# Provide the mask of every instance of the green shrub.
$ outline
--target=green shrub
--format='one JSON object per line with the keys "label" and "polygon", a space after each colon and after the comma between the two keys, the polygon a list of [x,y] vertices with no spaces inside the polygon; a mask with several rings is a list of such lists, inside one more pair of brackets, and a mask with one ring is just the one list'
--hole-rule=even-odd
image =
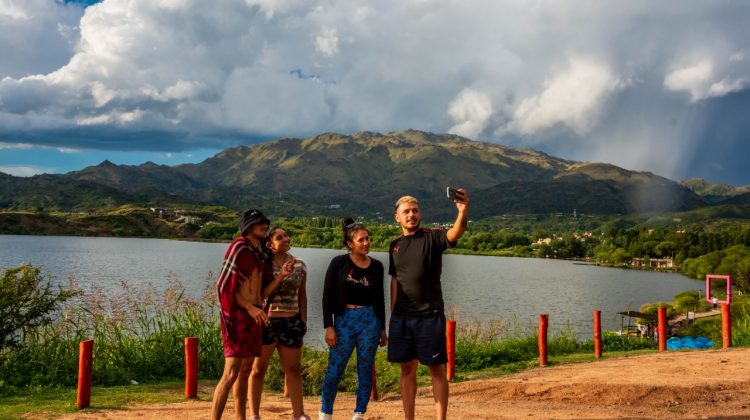
{"label": "green shrub", "polygon": [[[603,352],[630,351],[649,349],[657,349],[657,344],[651,339],[645,338],[621,336],[611,331],[602,331],[602,348]],[[594,348],[593,338],[581,344],[580,351],[593,352]]]}
{"label": "green shrub", "polygon": [[51,278],[43,276],[38,268],[25,264],[14,268],[4,270],[0,279],[0,333],[0,353],[5,347],[15,345],[28,332],[52,322],[55,311],[69,299],[78,293],[61,287],[53,288]]}
{"label": "green shrub", "polygon": [[732,316],[734,317],[733,321],[732,340],[734,346],[750,346],[750,311],[743,307],[737,314],[733,313]]}

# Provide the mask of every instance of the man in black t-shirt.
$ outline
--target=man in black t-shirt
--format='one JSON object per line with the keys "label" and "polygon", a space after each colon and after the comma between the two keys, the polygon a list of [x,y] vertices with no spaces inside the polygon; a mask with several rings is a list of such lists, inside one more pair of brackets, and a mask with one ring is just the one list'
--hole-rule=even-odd
{"label": "man in black t-shirt", "polygon": [[402,236],[391,242],[389,254],[389,273],[391,277],[391,305],[392,313],[389,326],[388,361],[401,364],[400,386],[405,419],[411,420],[415,419],[416,375],[419,362],[426,365],[431,374],[437,419],[446,419],[449,389],[443,364],[447,363],[444,306],[440,279],[442,268],[442,254],[449,247],[455,246],[466,230],[469,204],[468,194],[460,188],[455,203],[459,213],[451,229],[426,229],[420,227],[421,215],[418,202],[414,197],[406,196],[399,199],[395,206],[395,217],[402,229]]}

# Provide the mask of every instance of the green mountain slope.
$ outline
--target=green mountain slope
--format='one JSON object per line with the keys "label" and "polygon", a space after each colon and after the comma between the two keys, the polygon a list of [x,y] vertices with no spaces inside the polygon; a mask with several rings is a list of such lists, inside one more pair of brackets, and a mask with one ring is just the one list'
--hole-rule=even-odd
{"label": "green mountain slope", "polygon": [[124,191],[94,182],[73,180],[57,175],[39,175],[27,178],[21,177],[14,177],[0,172],[0,208],[4,209],[17,210],[47,208],[61,208],[73,210],[83,210],[91,208],[117,206],[137,199]]}
{"label": "green mountain slope", "polygon": [[676,182],[644,172],[629,171],[612,165],[574,162],[556,158],[537,151],[512,149],[494,144],[469,140],[455,135],[442,135],[409,130],[404,132],[383,134],[364,132],[347,136],[329,133],[306,139],[283,139],[254,146],[229,149],[201,163],[174,167],[184,174],[198,177],[214,185],[233,185],[251,189],[261,195],[279,195],[294,201],[321,205],[340,205],[343,209],[358,213],[389,212],[391,203],[400,195],[411,194],[425,201],[436,217],[446,217],[452,213],[452,206],[442,197],[446,185],[466,187],[477,199],[472,206],[478,214],[496,214],[512,212],[538,213],[577,210],[584,213],[617,213],[688,210],[706,205],[702,199]]}
{"label": "green mountain slope", "polygon": [[699,178],[688,179],[680,182],[680,183],[710,203],[718,203],[739,195],[750,193],[750,186],[735,187],[725,184],[714,184]]}
{"label": "green mountain slope", "polygon": [[[78,171],[51,177],[61,184],[80,185],[90,189],[99,202],[119,203],[130,200],[154,202],[163,201],[225,205],[238,210],[253,205],[286,216],[320,214],[339,215],[346,214],[390,218],[392,203],[403,194],[413,195],[423,201],[427,219],[443,219],[453,217],[455,206],[443,196],[447,185],[467,188],[472,199],[472,216],[481,217],[507,213],[577,212],[592,214],[686,211],[706,206],[706,201],[683,185],[647,172],[629,171],[609,164],[573,162],[532,150],[510,148],[451,135],[408,130],[403,132],[385,133],[361,132],[350,135],[327,133],[304,139],[285,138],[256,145],[229,148],[200,163],[170,167],[151,163],[135,166],[117,165],[107,162]],[[7,176],[8,184],[0,183],[0,203],[7,203],[10,195],[19,194],[21,203],[36,202],[28,197],[41,192],[49,198],[48,205],[69,208],[79,205],[74,196],[67,197],[40,184],[29,188],[15,188],[11,184],[27,182]],[[7,206],[23,208],[17,199]]]}

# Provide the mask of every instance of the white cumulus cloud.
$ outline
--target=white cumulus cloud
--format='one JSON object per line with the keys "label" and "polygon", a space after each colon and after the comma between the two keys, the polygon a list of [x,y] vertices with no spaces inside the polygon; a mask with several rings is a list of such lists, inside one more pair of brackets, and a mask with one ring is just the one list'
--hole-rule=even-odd
{"label": "white cumulus cloud", "polygon": [[708,90],[708,96],[712,97],[719,96],[723,96],[733,92],[737,92],[746,89],[750,84],[750,77],[742,77],[742,78],[730,80],[728,79],[724,79],[716,83],[712,83]]}
{"label": "white cumulus cloud", "polygon": [[736,51],[725,60],[720,61],[721,65],[716,65],[711,59],[704,59],[694,64],[676,69],[667,74],[664,80],[664,86],[670,91],[690,93],[690,102],[696,102],[710,98],[720,97],[747,89],[750,85],[750,74],[740,71],[731,64],[741,65],[744,60],[744,54]]}
{"label": "white cumulus cloud", "polygon": [[621,78],[614,74],[606,65],[590,60],[576,58],[571,60],[567,68],[558,73],[554,74],[543,82],[543,91],[539,94],[523,99],[518,106],[514,115],[513,125],[523,134],[532,134],[540,130],[551,127],[557,124],[563,124],[580,134],[585,134],[596,122],[603,110],[604,103],[611,94],[623,88],[626,84]]}
{"label": "white cumulus cloud", "polygon": [[692,65],[676,69],[667,74],[664,80],[664,86],[668,89],[674,91],[684,91],[690,93],[691,101],[696,101],[705,98],[710,85],[714,66],[710,60],[703,60]]}
{"label": "white cumulus cloud", "polygon": [[455,123],[448,131],[451,133],[467,137],[474,137],[481,133],[486,127],[493,112],[491,99],[488,95],[469,88],[465,88],[458,94],[450,104],[448,109],[448,113]]}
{"label": "white cumulus cloud", "polygon": [[75,4],[66,4],[50,0],[0,0],[0,69],[0,80],[5,76],[19,77],[52,71],[64,65],[74,53],[75,45],[78,39],[78,23],[83,13],[83,7]]}
{"label": "white cumulus cloud", "polygon": [[34,148],[34,144],[22,143],[21,143],[0,142],[0,150],[28,150]]}
{"label": "white cumulus cloud", "polygon": [[316,36],[316,42],[315,40],[316,50],[318,51],[327,57],[332,57],[338,53],[338,45],[339,39],[335,28],[323,28]]}
{"label": "white cumulus cloud", "polygon": [[696,103],[708,98],[741,97],[750,86],[747,24],[750,8],[749,2],[683,0],[678,16],[670,3],[575,0],[545,3],[511,0],[468,0],[463,2],[334,0],[303,2],[283,0],[107,0],[89,7],[52,0],[0,0],[0,141],[87,149],[168,151],[223,147],[272,137],[303,136],[328,131],[394,131],[408,128],[456,133],[517,146],[532,146],[573,159],[592,156],[632,168],[654,163],[646,146],[625,154],[621,150],[632,144],[633,125],[638,126],[638,145],[658,140],[670,152],[660,158],[671,172],[690,161],[691,144],[713,124]]}
{"label": "white cumulus cloud", "polygon": [[36,175],[47,173],[54,173],[55,171],[50,168],[39,167],[33,166],[0,166],[0,172],[15,176],[22,177],[30,177]]}

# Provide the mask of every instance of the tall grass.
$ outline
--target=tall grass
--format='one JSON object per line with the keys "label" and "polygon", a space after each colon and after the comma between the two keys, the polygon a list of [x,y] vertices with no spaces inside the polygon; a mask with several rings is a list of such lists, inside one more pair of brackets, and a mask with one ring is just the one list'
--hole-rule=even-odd
{"label": "tall grass", "polygon": [[[201,299],[186,298],[184,287],[175,279],[171,279],[168,286],[162,291],[150,286],[138,290],[123,282],[116,292],[106,292],[99,286],[83,292],[75,301],[69,301],[54,322],[44,327],[24,331],[20,345],[0,351],[0,396],[36,388],[76,386],[77,377],[79,342],[94,338],[92,380],[94,385],[105,386],[179,379],[184,376],[184,337],[193,336],[199,338],[199,379],[218,379],[222,373],[224,360],[213,279],[209,276]],[[327,351],[307,347],[303,349],[302,366],[305,395],[319,394],[327,365]],[[398,368],[385,361],[385,351],[377,354],[379,385],[386,390],[398,385]],[[273,391],[283,391],[283,375],[277,356],[271,362],[266,379],[266,388]],[[356,389],[355,360],[348,367],[340,388],[349,392]],[[69,288],[78,289],[75,280],[71,279]]]}
{"label": "tall grass", "polygon": [[[150,287],[135,289],[124,282],[116,292],[105,292],[101,287],[93,287],[66,305],[52,324],[24,332],[20,346],[0,351],[0,394],[8,394],[35,388],[76,386],[79,341],[94,338],[93,385],[102,386],[181,379],[184,375],[184,337],[193,336],[199,338],[199,378],[216,380],[221,376],[224,361],[213,280],[209,274],[203,295],[197,299],[187,297],[179,280],[172,278],[165,289]],[[456,374],[501,366],[505,364],[535,360],[538,356],[536,327],[523,325],[515,318],[508,321],[481,321],[466,317],[458,317],[457,329]],[[327,351],[305,346],[301,360],[305,395],[319,395],[327,363]],[[550,356],[593,351],[593,340],[579,341],[569,327],[551,333],[547,344]],[[377,352],[376,363],[379,389],[384,392],[398,389],[400,366],[387,362],[384,350]],[[629,350],[656,347],[651,341],[628,338],[604,333],[604,351]],[[277,358],[273,357],[266,378],[266,388],[276,392],[283,390],[283,374]],[[356,388],[356,361],[351,359],[339,389],[353,392]],[[427,370],[422,366],[418,372],[424,377],[428,376]],[[456,311],[448,311],[448,317],[456,318]],[[69,288],[79,288],[72,279]]]}
{"label": "tall grass", "polygon": [[[80,297],[68,302],[54,323],[25,332],[20,346],[4,350],[0,356],[0,392],[19,387],[52,386],[73,386],[77,380],[78,342],[94,338],[93,379],[94,385],[110,385],[152,381],[165,378],[178,378],[184,375],[183,337],[194,336],[199,338],[201,359],[199,374],[203,377],[216,377],[223,367],[223,359],[202,356],[222,353],[221,337],[212,297],[209,288],[202,299],[185,298],[183,286],[173,278],[166,289],[159,291],[152,287],[136,290],[124,283],[118,292],[107,294],[98,286],[82,293]],[[78,288],[72,279],[69,288]]]}
{"label": "tall grass", "polygon": [[738,346],[750,346],[750,311],[746,305],[738,311],[738,313],[732,315],[735,317],[733,328],[733,333],[732,337],[733,345]]}
{"label": "tall grass", "polygon": [[[515,317],[507,321],[481,321],[474,318],[462,318],[457,322],[456,341],[456,369],[457,373],[479,370],[517,362],[532,361],[538,358],[538,330],[536,326],[524,325]],[[576,353],[593,353],[594,346],[592,338],[581,342],[568,324],[559,330],[550,332],[547,342],[548,355],[555,356]],[[656,344],[651,341],[618,336],[612,332],[604,332],[602,336],[603,351],[627,351],[656,348]],[[449,311],[448,316],[455,316],[455,311]]]}

